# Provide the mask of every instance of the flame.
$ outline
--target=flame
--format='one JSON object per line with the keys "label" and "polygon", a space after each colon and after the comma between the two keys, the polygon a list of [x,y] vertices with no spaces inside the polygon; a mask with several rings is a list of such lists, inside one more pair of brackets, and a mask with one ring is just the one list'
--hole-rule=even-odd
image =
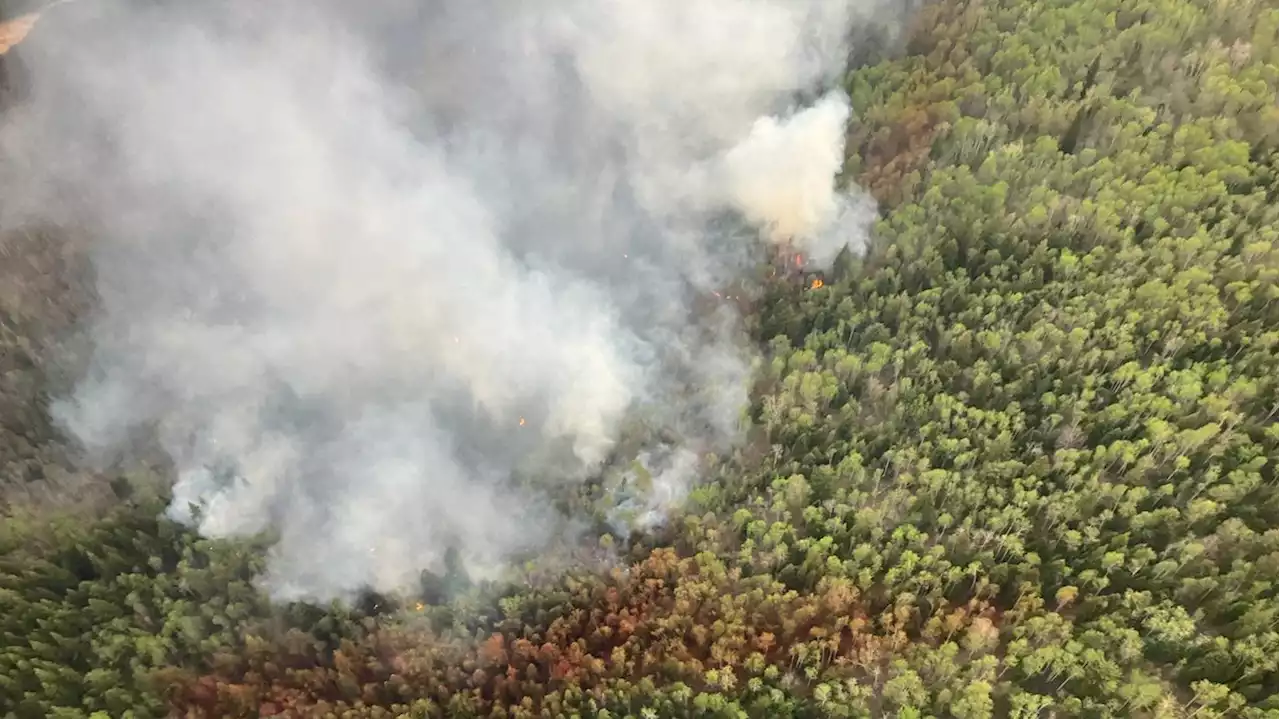
{"label": "flame", "polygon": [[526,422],[525,418],[521,417],[520,417],[518,421],[519,426],[525,426]]}
{"label": "flame", "polygon": [[0,55],[4,55],[12,48],[22,42],[33,28],[40,18],[40,13],[29,13],[4,22],[0,24]]}
{"label": "flame", "polygon": [[820,288],[824,286],[824,281],[819,278],[814,278],[811,283],[810,288],[815,290]]}
{"label": "flame", "polygon": [[797,268],[803,266],[803,256],[800,254],[796,254],[794,257],[794,263]]}
{"label": "flame", "polygon": [[420,602],[419,602],[415,604],[415,610],[419,612],[424,611],[425,607],[424,603]]}

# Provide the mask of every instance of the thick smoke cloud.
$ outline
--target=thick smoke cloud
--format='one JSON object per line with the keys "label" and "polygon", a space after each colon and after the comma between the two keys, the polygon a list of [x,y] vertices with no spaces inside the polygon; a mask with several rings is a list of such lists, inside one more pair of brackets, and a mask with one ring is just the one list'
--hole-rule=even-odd
{"label": "thick smoke cloud", "polygon": [[[862,236],[871,208],[834,190],[849,107],[838,90],[800,106],[838,77],[856,9],[836,0],[685,0],[681,2],[440,0],[432,3],[361,3],[359,10],[270,3],[114,5],[46,21],[25,54],[36,93],[4,126],[4,224],[36,215],[73,217],[98,232],[94,253],[101,307],[93,322],[94,368],[54,414],[95,456],[110,457],[140,428],[153,428],[178,469],[171,513],[213,536],[278,533],[266,583],[279,598],[338,598],[366,585],[387,591],[404,587],[454,545],[473,568],[492,567],[565,531],[544,489],[583,482],[607,464],[645,464],[650,486],[624,502],[638,526],[655,524],[694,481],[698,455],[736,438],[751,356],[732,306],[711,294],[757,260],[762,242],[794,242],[822,262]],[[626,425],[663,433],[636,456],[615,458]]]}

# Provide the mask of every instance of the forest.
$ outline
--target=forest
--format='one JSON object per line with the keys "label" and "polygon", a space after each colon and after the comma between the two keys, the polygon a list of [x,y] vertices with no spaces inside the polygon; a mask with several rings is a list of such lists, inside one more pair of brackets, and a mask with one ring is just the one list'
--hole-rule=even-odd
{"label": "forest", "polygon": [[[1278,280],[1277,7],[1260,0],[937,0],[917,8],[896,48],[852,62],[841,82],[853,102],[841,179],[874,194],[880,211],[868,248],[819,271],[758,273],[759,291],[746,320],[765,357],[753,381],[748,441],[708,462],[699,483],[663,526],[624,539],[600,532],[597,551],[568,568],[531,565],[503,581],[473,579],[455,560],[407,597],[369,593],[356,603],[274,603],[255,583],[268,558],[267,539],[210,539],[166,517],[164,466],[120,466],[85,477],[46,411],[48,397],[67,387],[60,340],[88,300],[75,295],[75,250],[54,250],[37,231],[6,240],[0,290],[0,716],[21,719],[184,717],[819,718],[1275,717],[1280,710],[1278,684]],[[586,490],[571,500],[604,517]]]}

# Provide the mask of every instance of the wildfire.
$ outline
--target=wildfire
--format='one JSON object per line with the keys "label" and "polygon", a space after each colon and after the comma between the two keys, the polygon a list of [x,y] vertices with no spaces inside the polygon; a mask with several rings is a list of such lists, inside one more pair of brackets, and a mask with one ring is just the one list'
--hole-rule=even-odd
{"label": "wildfire", "polygon": [[421,602],[419,602],[415,604],[415,610],[419,612],[422,612],[425,608],[425,604]]}
{"label": "wildfire", "polygon": [[518,421],[518,425],[522,427],[525,426],[526,422],[525,418],[521,417],[520,417]]}
{"label": "wildfire", "polygon": [[22,42],[40,18],[40,13],[29,13],[9,20],[0,24],[0,55],[4,55],[13,47]]}
{"label": "wildfire", "polygon": [[811,290],[815,290],[820,288],[824,286],[824,282],[821,278],[816,278],[812,280],[810,287]]}

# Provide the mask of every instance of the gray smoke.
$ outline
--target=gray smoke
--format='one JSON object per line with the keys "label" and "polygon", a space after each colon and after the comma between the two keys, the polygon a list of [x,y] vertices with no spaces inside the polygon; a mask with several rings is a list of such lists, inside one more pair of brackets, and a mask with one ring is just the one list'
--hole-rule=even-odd
{"label": "gray smoke", "polygon": [[[857,8],[841,0],[681,0],[361,2],[359,10],[286,3],[112,4],[44,22],[24,49],[36,93],[3,127],[5,224],[38,214],[74,217],[100,232],[94,252],[101,306],[93,324],[94,369],[54,413],[94,456],[110,457],[140,428],[154,428],[178,469],[171,514],[212,537],[277,532],[266,585],[278,597],[328,599],[365,587],[402,589],[454,545],[474,570],[548,543],[573,522],[553,510],[552,493],[587,481],[609,463],[649,463],[645,488],[628,481],[627,509],[647,527],[678,502],[696,475],[699,453],[729,445],[738,435],[751,358],[733,306],[712,294],[758,260],[764,242],[792,242],[821,263],[862,238],[873,211],[866,200],[833,191],[850,107],[835,89]],[[637,455],[617,458],[625,426],[652,437]]]}

